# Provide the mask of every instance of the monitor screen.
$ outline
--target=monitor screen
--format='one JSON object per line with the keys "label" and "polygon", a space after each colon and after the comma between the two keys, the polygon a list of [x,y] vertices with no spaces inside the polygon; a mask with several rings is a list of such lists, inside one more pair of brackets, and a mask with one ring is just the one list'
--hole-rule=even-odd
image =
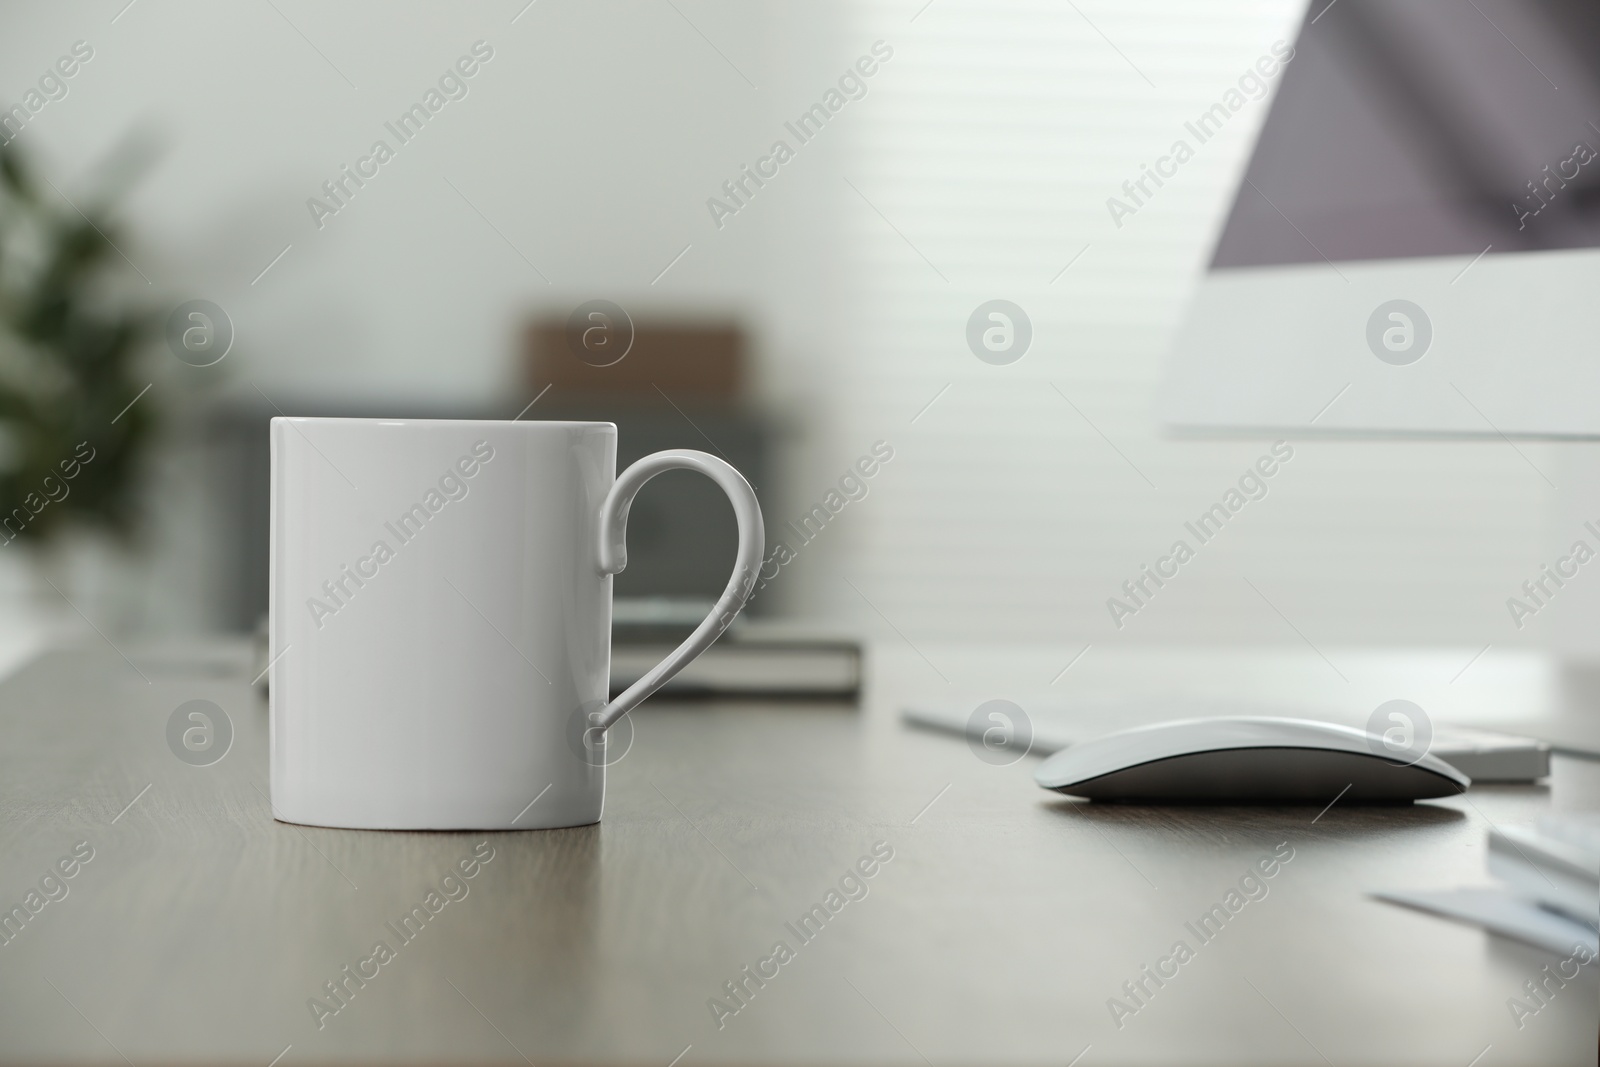
{"label": "monitor screen", "polygon": [[1600,2],[1586,0],[1313,0],[1215,250],[1212,269],[1593,247],[1600,246]]}

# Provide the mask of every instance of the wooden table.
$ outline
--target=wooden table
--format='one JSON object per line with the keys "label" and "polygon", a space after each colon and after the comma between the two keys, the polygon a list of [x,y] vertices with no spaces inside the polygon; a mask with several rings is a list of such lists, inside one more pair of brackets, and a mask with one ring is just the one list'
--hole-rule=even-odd
{"label": "wooden table", "polygon": [[[893,718],[897,672],[925,669],[906,655],[879,656],[867,708],[656,704],[636,714],[636,741],[612,772],[604,823],[574,830],[484,834],[348,832],[272,821],[266,798],[266,715],[240,648],[119,654],[103,645],[47,654],[0,687],[0,907],[10,908],[83,841],[94,854],[0,951],[0,1059],[8,1063],[513,1063],[1054,1064],[1426,1064],[1595,1063],[1598,987],[1590,966],[1519,1031],[1505,1003],[1556,956],[1368,899],[1366,889],[1482,883],[1488,822],[1524,823],[1549,806],[1600,807],[1600,765],[1561,758],[1550,787],[1476,788],[1464,798],[1400,809],[1159,809],[1086,805],[1043,792],[1031,782],[1032,758],[1007,767],[980,762],[962,741],[905,729]],[[165,738],[173,709],[196,698],[220,705],[235,728],[231,750],[210,767],[180,762]],[[1273,850],[1292,857],[1220,931],[1203,943],[1190,927]],[[408,941],[396,929],[417,904],[426,912]],[[324,986],[341,979],[348,993],[341,1006]],[[1114,1019],[1111,997],[1140,1009]],[[735,1001],[724,984],[743,980],[747,994]],[[799,926],[817,904],[828,918]],[[1144,965],[1172,974],[1156,986]],[[1170,960],[1179,939],[1193,958]]]}

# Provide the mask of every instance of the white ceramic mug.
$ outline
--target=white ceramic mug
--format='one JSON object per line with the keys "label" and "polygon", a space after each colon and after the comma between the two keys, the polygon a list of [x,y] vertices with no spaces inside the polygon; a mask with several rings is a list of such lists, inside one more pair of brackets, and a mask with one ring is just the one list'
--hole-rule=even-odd
{"label": "white ceramic mug", "polygon": [[[605,423],[273,418],[271,429],[271,798],[274,817],[288,822],[373,829],[532,829],[590,824],[601,817],[605,778],[604,731],[711,644],[747,601],[761,563],[765,527],[753,491],[736,469],[706,453],[683,450],[655,453],[615,476],[616,426]],[[613,702],[608,700],[612,575],[626,567],[625,530],[629,507],[641,486],[662,470],[696,469],[718,482],[733,504],[739,535],[735,572],[714,610],[683,644]]]}

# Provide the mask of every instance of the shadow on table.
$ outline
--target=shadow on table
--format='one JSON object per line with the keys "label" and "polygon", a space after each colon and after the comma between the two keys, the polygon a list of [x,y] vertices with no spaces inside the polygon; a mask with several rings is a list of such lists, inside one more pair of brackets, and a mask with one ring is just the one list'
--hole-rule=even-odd
{"label": "shadow on table", "polygon": [[1458,827],[1468,816],[1454,807],[1428,803],[1319,806],[1283,804],[1261,806],[1100,802],[1063,797],[1042,802],[1042,808],[1065,820],[1084,823],[1101,830],[1119,829],[1131,832],[1186,832],[1314,830],[1322,837],[1361,837],[1401,831],[1433,830]]}

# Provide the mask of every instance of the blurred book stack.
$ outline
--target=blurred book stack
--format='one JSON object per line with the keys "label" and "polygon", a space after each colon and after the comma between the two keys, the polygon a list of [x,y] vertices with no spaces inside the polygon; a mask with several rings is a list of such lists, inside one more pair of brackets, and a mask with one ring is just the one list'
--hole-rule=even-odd
{"label": "blurred book stack", "polygon": [[1534,828],[1492,827],[1488,843],[1488,870],[1500,885],[1435,891],[1383,891],[1372,894],[1377,898],[1483,928],[1566,956],[1585,948],[1591,959],[1600,949],[1600,813],[1562,813],[1540,817]]}
{"label": "blurred book stack", "polygon": [[[525,333],[526,395],[535,401],[527,418],[603,419],[619,425],[618,470],[646,454],[665,448],[690,448],[719,454],[747,476],[766,510],[778,499],[767,454],[780,428],[748,398],[746,387],[749,340],[739,321],[673,321],[647,316],[635,321],[615,307],[574,318],[543,317],[532,322]],[[721,490],[696,473],[675,470],[658,477],[639,494],[628,520],[629,567],[614,580],[611,692],[617,695],[664,658],[703,621],[726,584],[738,542]],[[860,644],[843,634],[759,618],[775,601],[770,593],[759,598],[710,649],[688,665],[659,692],[665,697],[853,699],[861,688]]]}

